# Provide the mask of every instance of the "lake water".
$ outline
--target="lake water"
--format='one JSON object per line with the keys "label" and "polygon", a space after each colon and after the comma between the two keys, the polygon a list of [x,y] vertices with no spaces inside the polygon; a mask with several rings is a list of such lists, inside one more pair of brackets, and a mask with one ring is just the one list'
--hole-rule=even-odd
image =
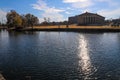
{"label": "lake water", "polygon": [[1,30],[0,33],[0,71],[7,80],[120,80],[120,33],[90,33],[70,32],[19,32],[9,32]]}

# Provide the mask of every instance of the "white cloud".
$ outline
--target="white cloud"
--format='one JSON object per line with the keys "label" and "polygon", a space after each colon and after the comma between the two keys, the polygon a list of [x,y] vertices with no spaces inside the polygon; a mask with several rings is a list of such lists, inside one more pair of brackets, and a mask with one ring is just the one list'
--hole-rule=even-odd
{"label": "white cloud", "polygon": [[105,2],[109,4],[109,6],[118,6],[119,4],[114,0],[95,0],[101,2]]}
{"label": "white cloud", "polygon": [[44,19],[44,17],[50,18],[51,21],[63,21],[64,20],[64,16],[60,13],[65,11],[62,9],[58,9],[54,7],[50,7],[42,0],[38,0],[36,4],[32,4],[32,6],[33,8],[44,12],[42,15]]}
{"label": "white cloud", "polygon": [[103,9],[97,11],[97,13],[104,16],[105,17],[107,18],[105,19],[111,19],[111,18],[115,19],[120,17],[120,13],[119,15],[120,11],[119,5],[120,3],[115,0],[96,0],[97,2],[101,2],[109,6],[107,7],[103,7]]}
{"label": "white cloud", "polygon": [[89,1],[87,0],[63,0],[64,3],[71,3],[82,2]]}
{"label": "white cloud", "polygon": [[44,1],[40,0],[38,0],[36,4],[32,4],[32,7],[35,9],[39,10],[43,10],[48,8],[46,3]]}
{"label": "white cloud", "polygon": [[68,3],[72,5],[72,7],[77,8],[87,8],[93,5],[94,4],[92,0],[63,0],[63,3]]}
{"label": "white cloud", "polygon": [[82,13],[89,12],[93,12],[88,8],[84,9],[82,9],[81,11]]}
{"label": "white cloud", "polygon": [[74,8],[68,7],[65,9],[70,10],[76,10]]}
{"label": "white cloud", "polygon": [[63,21],[65,19],[63,18],[64,16],[58,13],[46,13],[45,11],[45,13],[41,15],[44,17],[50,18],[50,21]]}
{"label": "white cloud", "polygon": [[106,19],[115,18],[119,18],[120,16],[120,8],[118,8],[113,10],[109,9],[105,9],[98,11],[98,13],[106,17]]}
{"label": "white cloud", "polygon": [[90,0],[87,1],[74,3],[71,5],[75,8],[87,8],[93,5],[93,1],[92,3]]}
{"label": "white cloud", "polygon": [[7,12],[3,11],[5,10],[0,9],[0,21],[1,23],[5,23],[6,21],[6,16]]}
{"label": "white cloud", "polygon": [[70,12],[66,11],[65,13],[68,14],[72,14]]}

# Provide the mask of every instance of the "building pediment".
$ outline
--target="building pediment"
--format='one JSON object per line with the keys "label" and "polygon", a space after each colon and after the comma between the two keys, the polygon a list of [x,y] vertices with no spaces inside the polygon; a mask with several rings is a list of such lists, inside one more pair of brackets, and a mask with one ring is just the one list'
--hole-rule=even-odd
{"label": "building pediment", "polygon": [[79,16],[98,16],[104,18],[106,18],[96,13],[85,12],[85,13],[78,15]]}

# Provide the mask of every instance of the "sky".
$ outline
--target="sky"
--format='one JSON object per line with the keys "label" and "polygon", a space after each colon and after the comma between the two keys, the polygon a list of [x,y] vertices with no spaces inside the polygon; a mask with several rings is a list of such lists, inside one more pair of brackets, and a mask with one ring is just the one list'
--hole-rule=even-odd
{"label": "sky", "polygon": [[68,17],[83,14],[81,13],[88,12],[95,13],[99,14],[103,16],[107,19],[113,19],[120,18],[120,9],[119,4],[120,6],[120,0],[4,0],[0,2],[0,21],[3,22],[5,21],[5,17],[8,11],[9,12],[10,10],[14,10],[20,14],[25,14],[30,13],[38,17],[40,22],[44,21],[45,16],[46,18],[50,18],[50,21],[61,21],[68,20]]}

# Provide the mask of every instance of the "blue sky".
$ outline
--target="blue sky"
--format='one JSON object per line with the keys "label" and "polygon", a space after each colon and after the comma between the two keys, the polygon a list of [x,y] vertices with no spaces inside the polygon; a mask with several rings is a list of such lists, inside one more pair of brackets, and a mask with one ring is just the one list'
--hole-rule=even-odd
{"label": "blue sky", "polygon": [[10,11],[11,10],[15,10],[20,14],[25,14],[29,13],[33,14],[39,18],[40,22],[42,22],[44,18],[44,17],[49,18],[50,18],[51,21],[62,21],[67,20],[69,16],[79,15],[80,14],[84,12],[89,11],[87,12],[97,13],[105,17],[107,18],[105,19],[110,19],[119,18],[120,16],[120,9],[119,4],[120,6],[120,0],[4,0],[0,2],[0,21],[5,19],[5,17],[6,13]]}

